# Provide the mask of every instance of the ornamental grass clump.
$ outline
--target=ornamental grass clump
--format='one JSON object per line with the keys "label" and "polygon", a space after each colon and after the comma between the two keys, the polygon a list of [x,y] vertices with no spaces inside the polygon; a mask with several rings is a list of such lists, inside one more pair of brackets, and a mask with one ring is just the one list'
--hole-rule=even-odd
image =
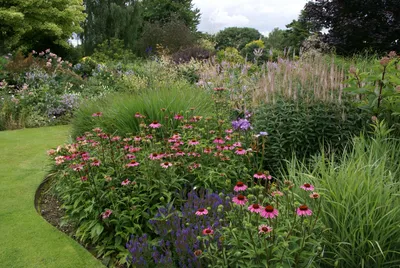
{"label": "ornamental grass clump", "polygon": [[[400,265],[400,201],[399,197],[400,183],[400,141],[390,136],[390,131],[379,121],[374,127],[375,131],[370,140],[363,136],[354,139],[353,146],[341,155],[326,157],[323,152],[309,167],[294,159],[288,165],[288,176],[292,178],[294,182],[299,183],[306,181],[319,188],[324,197],[321,201],[322,213],[320,217],[322,222],[331,230],[325,233],[323,238],[325,246],[324,266],[329,267],[396,267]],[[311,193],[310,198],[318,198],[319,194]],[[303,185],[310,193],[314,191],[309,186]]]}

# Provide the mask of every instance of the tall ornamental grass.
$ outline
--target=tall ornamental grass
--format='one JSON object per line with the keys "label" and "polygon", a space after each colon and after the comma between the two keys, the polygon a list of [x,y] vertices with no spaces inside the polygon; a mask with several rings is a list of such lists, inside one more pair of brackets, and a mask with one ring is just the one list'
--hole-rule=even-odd
{"label": "tall ornamental grass", "polygon": [[400,141],[389,137],[387,130],[383,124],[375,125],[375,136],[369,139],[362,136],[354,140],[354,147],[338,157],[332,156],[328,158],[323,156],[316,159],[314,164],[310,169],[295,159],[289,163],[288,176],[296,183],[311,183],[323,190],[322,208],[324,212],[321,216],[324,223],[331,231],[325,238],[325,255],[328,266],[349,267],[399,267],[400,263],[400,165]]}
{"label": "tall ornamental grass", "polygon": [[[179,82],[170,83],[155,89],[149,89],[136,94],[128,93],[112,95],[108,95],[103,98],[85,103],[77,110],[73,124],[73,136],[77,136],[96,127],[100,127],[110,133],[118,133],[121,135],[128,133],[139,133],[141,118],[136,118],[134,114],[138,113],[161,123],[166,123],[176,114],[181,114],[187,118],[190,115],[209,115],[212,108],[212,102],[210,94],[204,90],[187,84],[186,82],[178,81]],[[91,116],[97,113],[102,113],[101,117]]]}

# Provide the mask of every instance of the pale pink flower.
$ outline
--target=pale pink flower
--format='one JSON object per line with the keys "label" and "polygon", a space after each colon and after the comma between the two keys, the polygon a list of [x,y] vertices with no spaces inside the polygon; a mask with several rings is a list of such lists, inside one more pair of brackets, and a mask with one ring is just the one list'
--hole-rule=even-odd
{"label": "pale pink flower", "polygon": [[303,205],[302,205],[296,209],[298,210],[296,211],[297,215],[302,216],[310,216],[312,215],[312,211],[307,207],[309,206]]}
{"label": "pale pink flower", "polygon": [[307,191],[312,191],[314,190],[314,186],[308,183],[306,183],[301,186],[299,187]]}
{"label": "pale pink flower", "polygon": [[137,142],[141,141],[142,138],[139,136],[135,136],[134,139],[135,142]]}
{"label": "pale pink flower", "polygon": [[88,177],[86,176],[82,176],[81,179],[81,181],[87,181],[88,179]]}
{"label": "pale pink flower", "polygon": [[253,204],[249,206],[248,209],[250,211],[254,213],[261,213],[261,212],[264,208],[258,204]]}
{"label": "pale pink flower", "polygon": [[246,205],[244,204],[248,201],[246,197],[246,196],[240,194],[232,198],[232,201],[237,204],[240,205]]}
{"label": "pale pink flower", "polygon": [[266,180],[267,178],[267,176],[262,172],[258,172],[254,174],[253,177],[257,179],[262,179]]}
{"label": "pale pink flower", "polygon": [[193,139],[189,141],[188,144],[194,146],[194,145],[198,145],[199,143],[200,142],[195,139]]}
{"label": "pale pink flower", "polygon": [[265,234],[270,233],[273,229],[273,228],[267,225],[261,225],[258,227],[259,233],[260,234]]}
{"label": "pale pink flower", "polygon": [[174,117],[175,120],[182,120],[185,118],[180,114],[176,114]]}
{"label": "pale pink flower", "polygon": [[272,218],[270,219],[275,218],[279,214],[278,210],[273,207],[274,206],[269,205],[267,206],[261,211],[260,215],[265,218]]}
{"label": "pale pink flower", "polygon": [[248,152],[246,150],[242,148],[239,148],[234,152],[238,155],[244,155]]}
{"label": "pale pink flower", "polygon": [[241,147],[242,143],[241,145],[241,142],[236,142],[232,145],[236,147]]}
{"label": "pale pink flower", "polygon": [[175,153],[175,156],[185,156],[185,153],[183,151],[179,151]]}
{"label": "pale pink flower", "polygon": [[97,113],[93,113],[92,116],[93,117],[101,117],[102,116],[102,112],[95,112]]}
{"label": "pale pink flower", "polygon": [[199,216],[206,215],[208,214],[208,210],[204,208],[201,208],[199,209],[194,213]]}
{"label": "pale pink flower", "polygon": [[135,117],[138,118],[142,118],[146,117],[144,116],[138,112],[136,114],[135,112]]}
{"label": "pale pink flower", "polygon": [[97,159],[93,159],[91,164],[89,165],[94,166],[100,166],[101,162],[101,161]]}
{"label": "pale pink flower", "polygon": [[149,123],[149,127],[155,129],[160,128],[162,125],[157,121],[153,121],[150,125]]}
{"label": "pale pink flower", "polygon": [[119,141],[121,138],[122,137],[116,136],[115,136],[110,139],[113,141]]}
{"label": "pale pink flower", "polygon": [[132,159],[136,159],[136,156],[132,154],[127,154],[126,157],[127,159],[132,160]]}
{"label": "pale pink flower", "polygon": [[102,131],[102,129],[97,127],[98,128],[94,128],[93,131],[97,133],[103,132]]}
{"label": "pale pink flower", "polygon": [[203,150],[203,151],[205,154],[209,154],[212,153],[212,149],[208,147]]}
{"label": "pale pink flower", "polygon": [[135,161],[136,160],[131,160],[127,165],[126,163],[126,167],[134,167],[139,166],[139,162]]}
{"label": "pale pink flower", "polygon": [[218,144],[224,144],[225,143],[224,139],[220,138],[222,137],[218,137],[214,139],[213,143]]}
{"label": "pale pink flower", "polygon": [[51,149],[47,151],[47,155],[51,156],[55,154],[57,152],[53,149]]}
{"label": "pale pink flower", "polygon": [[130,184],[130,180],[129,179],[126,179],[120,183],[122,184],[120,185],[125,186]]}
{"label": "pale pink flower", "polygon": [[101,214],[102,218],[104,219],[109,218],[112,213],[112,210],[108,209],[106,211]]}
{"label": "pale pink flower", "polygon": [[283,196],[283,193],[281,191],[275,190],[277,191],[274,191],[270,194],[273,196]]}
{"label": "pale pink flower", "polygon": [[238,192],[240,191],[244,191],[248,188],[247,185],[246,186],[243,182],[239,181],[240,182],[237,182],[234,188],[234,191]]}
{"label": "pale pink flower", "polygon": [[181,127],[184,129],[192,129],[193,127],[193,126],[189,124],[186,124]]}
{"label": "pale pink flower", "polygon": [[320,196],[318,193],[314,192],[308,196],[310,196],[310,198],[314,199],[318,199]]}
{"label": "pale pink flower", "polygon": [[132,153],[138,152],[142,149],[139,147],[131,147],[133,146],[129,147],[129,152]]}
{"label": "pale pink flower", "polygon": [[225,130],[225,133],[229,134],[233,133],[233,129],[229,129]]}
{"label": "pale pink flower", "polygon": [[172,163],[168,162],[164,162],[160,164],[161,167],[166,169],[172,166]]}

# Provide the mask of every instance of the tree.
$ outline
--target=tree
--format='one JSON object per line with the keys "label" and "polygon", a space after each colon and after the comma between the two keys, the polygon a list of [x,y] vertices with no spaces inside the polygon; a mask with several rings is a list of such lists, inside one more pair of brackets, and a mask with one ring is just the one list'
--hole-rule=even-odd
{"label": "tree", "polygon": [[287,36],[285,34],[286,31],[278,28],[274,28],[272,32],[269,33],[267,37],[264,38],[264,42],[267,49],[275,49],[281,51],[283,51],[288,44],[287,40]]}
{"label": "tree", "polygon": [[87,55],[92,53],[97,45],[105,42],[106,40],[109,44],[113,39],[119,39],[123,41],[125,48],[133,49],[138,37],[138,31],[141,25],[140,4],[139,0],[84,0],[85,8],[87,14],[87,18],[83,25],[84,32],[81,36],[85,52]]}
{"label": "tree", "polygon": [[143,0],[143,21],[151,23],[160,23],[162,24],[167,23],[173,20],[177,21],[181,21],[194,32],[195,32],[200,21],[200,10],[194,7],[192,0]]}
{"label": "tree", "polygon": [[257,30],[253,28],[243,27],[244,28],[233,27],[229,27],[217,33],[216,38],[216,48],[219,50],[224,49],[228,47],[233,47],[239,50],[239,51],[243,49],[245,45],[255,40],[262,38],[262,34]]}
{"label": "tree", "polygon": [[400,49],[400,6],[398,0],[316,0],[307,2],[305,9],[305,16],[314,24],[328,29],[328,33],[324,35],[325,39],[327,43],[336,47],[337,54],[350,54],[367,49],[372,49],[380,52]]}
{"label": "tree", "polygon": [[304,10],[303,10],[300,15],[298,19],[299,20],[293,20],[290,24],[286,25],[287,30],[284,33],[286,41],[286,45],[295,49],[299,49],[304,41],[315,32],[320,31],[321,27],[317,25],[314,26],[306,17]]}
{"label": "tree", "polygon": [[82,0],[67,0],[47,1],[25,0],[9,0],[7,1],[1,1],[0,8],[0,53],[4,53],[18,49],[25,51],[34,49],[39,50],[51,47],[54,52],[60,49],[69,47],[68,41],[73,33],[78,33],[82,31],[80,24],[85,19],[84,9],[82,4]]}

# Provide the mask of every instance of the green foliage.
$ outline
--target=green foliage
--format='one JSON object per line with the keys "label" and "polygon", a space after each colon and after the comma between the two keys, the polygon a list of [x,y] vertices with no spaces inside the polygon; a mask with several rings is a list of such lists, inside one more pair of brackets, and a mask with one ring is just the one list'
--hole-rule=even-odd
{"label": "green foliage", "polygon": [[370,139],[363,136],[354,139],[353,149],[349,149],[342,155],[326,157],[324,153],[315,159],[310,168],[296,160],[291,161],[288,166],[288,174],[294,182],[299,183],[309,182],[322,189],[322,210],[326,212],[321,215],[322,222],[332,230],[325,235],[324,243],[326,247],[324,255],[328,267],[395,267],[400,265],[400,242],[398,238],[400,234],[399,224],[400,220],[400,200],[398,196],[400,188],[400,140],[390,138],[388,129],[380,121],[375,127],[375,133]]}
{"label": "green foliage", "polygon": [[244,27],[244,28],[233,27],[229,27],[217,33],[215,38],[216,40],[216,49],[220,50],[224,49],[228,47],[233,47],[240,51],[245,47],[245,45],[254,40],[262,38],[262,34],[257,30],[253,28]]}
{"label": "green foliage", "polygon": [[236,64],[237,63],[244,63],[245,61],[243,57],[242,57],[237,49],[232,47],[228,47],[223,50],[218,51],[216,57],[217,55],[217,61],[220,63],[224,61]]}
{"label": "green foliage", "polygon": [[347,81],[350,86],[344,89],[359,97],[360,101],[359,105],[361,109],[365,110],[372,116],[376,116],[380,119],[385,119],[389,126],[395,128],[396,132],[400,134],[400,57],[397,56],[395,52],[391,52],[389,57],[383,57],[380,61],[376,61],[370,70],[363,72],[355,67],[351,67],[349,73],[350,77]]}
{"label": "green foliage", "polygon": [[246,44],[246,45],[241,51],[242,56],[247,58],[247,60],[252,62],[258,60],[263,61],[267,60],[266,54],[265,51],[265,45],[263,41],[261,40],[256,40]]}
{"label": "green foliage", "polygon": [[278,28],[274,28],[273,31],[270,32],[267,37],[265,37],[263,41],[264,41],[265,45],[268,49],[275,49],[279,51],[283,51],[287,46],[287,40],[285,34],[285,30],[280,29]]}
{"label": "green foliage", "polygon": [[316,100],[312,101],[300,100],[299,101],[287,100],[279,98],[275,103],[271,103],[260,105],[255,114],[254,128],[258,131],[267,131],[269,134],[268,140],[264,149],[265,163],[267,169],[277,173],[281,167],[283,162],[291,158],[292,154],[296,155],[299,159],[308,158],[319,151],[321,143],[335,151],[339,152],[343,150],[353,135],[358,135],[366,126],[369,119],[368,115],[362,114],[359,109],[353,107],[351,103],[346,102],[341,104],[332,102],[325,102]]}
{"label": "green foliage", "polygon": [[[175,19],[165,23],[156,22],[150,23],[146,23],[144,24],[142,36],[138,42],[139,55],[147,55],[144,53],[150,54],[156,52],[156,48],[160,46],[165,49],[169,53],[174,53],[180,50],[180,49],[190,47],[195,45],[196,37],[189,28],[185,25],[183,21],[175,20]],[[179,32],[179,35],[175,34]]]}
{"label": "green foliage", "polygon": [[101,63],[120,62],[127,63],[134,60],[135,57],[132,51],[125,49],[123,41],[113,38],[114,39],[107,40],[100,44],[95,48],[94,52],[91,57],[96,61]]}
{"label": "green foliage", "polygon": [[32,0],[21,1],[13,0],[1,5],[0,10],[0,54],[17,49],[24,51],[28,51],[34,49],[44,49],[55,46],[64,47],[69,47],[68,40],[74,33],[78,33],[82,31],[80,24],[85,19],[85,14],[82,12],[84,8],[81,0],[38,1]]}
{"label": "green foliage", "polygon": [[86,55],[90,55],[93,52],[97,45],[116,39],[123,40],[124,48],[132,50],[137,42],[139,29],[142,23],[140,2],[136,0],[102,0],[98,1],[90,0],[84,0],[85,9],[88,15],[86,20],[83,25],[84,32],[81,37],[82,38],[84,50]]}
{"label": "green foliage", "polygon": [[[121,135],[128,133],[137,133],[140,129],[140,120],[134,118],[134,115],[138,112],[163,124],[169,120],[164,118],[166,115],[170,116],[170,113],[179,113],[186,114],[191,113],[190,108],[195,108],[195,114],[208,114],[211,108],[210,97],[204,90],[191,86],[187,83],[182,81],[173,83],[159,84],[157,88],[153,88],[135,93],[110,96],[92,102],[88,102],[77,111],[73,123],[73,130],[74,136],[81,135],[86,131],[89,131],[95,127],[98,126],[111,133],[117,132]],[[105,115],[99,121],[92,117],[92,113],[101,112]],[[163,107],[167,112],[162,111]]]}
{"label": "green foliage", "polygon": [[[193,0],[182,0],[178,1],[168,0],[145,0],[142,2],[143,12],[143,21],[151,23],[157,23],[164,24],[176,20],[180,21],[194,33],[200,21],[200,11],[198,8],[194,8]],[[142,33],[147,33],[144,29]]]}

